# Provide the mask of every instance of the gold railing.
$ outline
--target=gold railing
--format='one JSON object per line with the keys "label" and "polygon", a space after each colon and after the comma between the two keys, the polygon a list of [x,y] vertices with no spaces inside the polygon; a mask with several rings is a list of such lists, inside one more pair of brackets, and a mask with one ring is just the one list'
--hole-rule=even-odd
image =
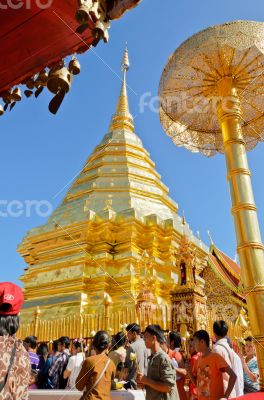
{"label": "gold railing", "polygon": [[[106,330],[111,334],[115,334],[122,329],[122,325],[134,322],[140,322],[141,328],[144,329],[146,325],[146,321],[138,321],[135,308],[124,307],[122,310],[106,313],[99,313],[80,315],[73,315],[59,319],[47,320],[41,319],[41,311],[37,308],[32,317],[32,322],[28,323],[21,323],[17,336],[22,339],[28,336],[33,335],[37,336],[39,342],[46,341],[51,341],[57,339],[62,336],[68,336],[72,339],[77,338],[87,338],[91,337],[93,331]],[[161,308],[157,307],[156,311],[152,315],[150,323],[155,323],[160,324],[163,329],[167,330],[171,330],[170,311],[166,309],[166,315],[163,314]],[[231,320],[227,320],[229,330],[228,334],[232,341],[243,338],[249,331],[246,326],[242,326]],[[211,337],[213,337],[213,325],[214,321],[220,319],[213,310],[207,310],[207,329]]]}
{"label": "gold railing", "polygon": [[69,336],[71,339],[76,338],[87,338],[91,336],[91,332],[101,330],[106,330],[110,333],[116,333],[121,330],[121,326],[126,323],[135,322],[136,320],[136,313],[134,309],[126,307],[121,311],[117,311],[107,316],[103,313],[72,316],[62,318],[54,320],[42,320],[39,313],[35,313],[33,322],[27,323],[21,323],[17,336],[22,339],[28,336],[33,335],[37,336],[39,342],[44,341],[48,341],[57,339],[61,336]]}

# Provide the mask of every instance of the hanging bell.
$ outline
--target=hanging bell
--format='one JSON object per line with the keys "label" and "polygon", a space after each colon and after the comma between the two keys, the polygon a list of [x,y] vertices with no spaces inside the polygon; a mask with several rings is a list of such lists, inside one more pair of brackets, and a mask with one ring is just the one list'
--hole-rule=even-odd
{"label": "hanging bell", "polygon": [[76,57],[73,57],[69,64],[68,68],[70,72],[74,75],[78,75],[81,71],[81,67],[79,62]]}
{"label": "hanging bell", "polygon": [[2,105],[0,103],[0,115],[1,117],[4,113],[4,109]]}
{"label": "hanging bell", "polygon": [[93,1],[93,2],[89,10],[89,14],[94,23],[100,19],[99,5],[98,1]]}
{"label": "hanging bell", "polygon": [[45,69],[41,71],[37,77],[35,83],[35,87],[44,86],[46,86],[47,85],[48,75]]}
{"label": "hanging bell", "polygon": [[56,114],[66,94],[69,90],[71,85],[72,79],[72,74],[64,65],[64,63],[59,63],[52,68],[49,73],[47,84],[47,88],[55,95],[49,104],[49,109],[51,113]]}
{"label": "hanging bell", "polygon": [[64,63],[59,63],[52,67],[49,73],[47,83],[47,87],[49,91],[55,94],[60,90],[63,90],[66,94],[69,90],[71,85],[72,80],[72,76],[70,72],[64,65]]}
{"label": "hanging bell", "polygon": [[30,77],[25,83],[28,89],[30,89],[30,90],[34,88],[34,77]]}
{"label": "hanging bell", "polygon": [[92,7],[93,3],[93,1],[91,0],[78,0],[78,9],[77,9],[75,17],[78,23],[83,24],[87,23],[87,22],[90,18],[90,8]]}
{"label": "hanging bell", "polygon": [[16,102],[19,101],[21,101],[22,97],[21,95],[21,91],[19,87],[17,87],[12,91],[11,95],[11,99]]}
{"label": "hanging bell", "polygon": [[109,38],[108,28],[108,24],[100,21],[97,21],[95,25],[95,27],[92,32],[94,37],[94,38],[93,46],[96,46],[98,42],[102,39],[105,41],[103,42],[108,42]]}
{"label": "hanging bell", "polygon": [[3,107],[3,110],[6,111],[9,106],[9,105],[11,102],[11,91],[9,90],[5,90],[7,91],[1,92],[0,96],[1,96],[4,103],[5,103]]}
{"label": "hanging bell", "polygon": [[1,96],[4,102],[6,103],[10,103],[11,101],[11,91],[9,90],[5,90],[7,91],[1,92]]}

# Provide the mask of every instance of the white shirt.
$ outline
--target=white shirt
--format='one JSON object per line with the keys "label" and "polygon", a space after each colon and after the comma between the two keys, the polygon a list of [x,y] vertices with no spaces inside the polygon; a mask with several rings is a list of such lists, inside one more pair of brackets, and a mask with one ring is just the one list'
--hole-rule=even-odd
{"label": "white shirt", "polygon": [[[235,373],[237,377],[235,385],[229,397],[238,397],[244,394],[244,389],[243,368],[242,363],[239,357],[235,352],[229,345],[226,338],[222,338],[216,342],[213,348],[213,352],[214,352],[222,356]],[[224,389],[226,390],[228,385],[229,377],[227,374],[224,374]]]}
{"label": "white shirt", "polygon": [[244,393],[244,379],[243,366],[240,358],[237,353],[233,350],[234,358],[233,369],[237,376],[237,379],[235,384],[236,396],[238,397],[243,395]]}
{"label": "white shirt", "polygon": [[67,384],[67,389],[75,389],[76,391],[75,384],[75,383],[81,369],[81,366],[85,358],[85,357],[84,353],[77,353],[77,354],[69,358],[68,364],[66,368],[69,371],[71,371]]}

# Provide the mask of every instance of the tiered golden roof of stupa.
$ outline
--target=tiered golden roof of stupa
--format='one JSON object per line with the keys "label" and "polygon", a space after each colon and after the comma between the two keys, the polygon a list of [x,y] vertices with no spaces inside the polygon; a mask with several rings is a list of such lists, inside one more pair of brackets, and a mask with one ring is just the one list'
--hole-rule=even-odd
{"label": "tiered golden roof of stupa", "polygon": [[[109,130],[99,145],[95,148],[78,177],[68,192],[62,204],[55,210],[47,224],[31,230],[29,236],[39,234],[53,230],[56,224],[65,226],[92,218],[96,215],[101,218],[108,218],[109,212],[123,216],[133,215],[140,220],[146,218],[156,218],[161,224],[165,224],[168,218],[176,229],[182,232],[182,220],[177,214],[178,206],[169,196],[169,189],[161,182],[161,177],[156,170],[154,162],[150,158],[149,153],[145,150],[139,137],[135,134],[133,118],[129,110],[126,82],[126,73],[129,67],[128,54],[126,49],[122,64],[124,75],[121,91],[117,104],[116,111],[112,118]],[[186,223],[184,230],[187,236],[191,236],[197,245],[201,244],[200,240],[194,236]]]}
{"label": "tiered golden roof of stupa", "polygon": [[102,328],[102,320],[104,313],[104,297],[107,292],[113,300],[111,307],[110,326],[115,330],[119,329],[120,323],[129,323],[136,319],[135,308],[136,298],[140,291],[140,282],[145,279],[142,267],[142,254],[147,250],[150,262],[152,274],[155,278],[155,289],[153,293],[157,300],[156,320],[166,327],[170,325],[170,291],[179,279],[175,255],[183,234],[187,236],[197,250],[198,272],[205,266],[208,249],[199,238],[195,237],[187,224],[182,225],[182,220],[179,216],[177,204],[169,197],[169,190],[163,183],[148,152],[144,148],[140,139],[135,133],[133,119],[129,110],[126,82],[126,74],[129,67],[128,52],[125,50],[122,66],[124,74],[121,91],[108,133],[104,136],[100,144],[96,147],[59,207],[53,213],[45,225],[32,229],[27,235],[19,247],[19,251],[29,265],[21,279],[24,283],[26,301],[22,315],[23,321],[30,321],[35,307],[39,305],[42,319],[65,317],[73,314],[93,316],[88,329]]}

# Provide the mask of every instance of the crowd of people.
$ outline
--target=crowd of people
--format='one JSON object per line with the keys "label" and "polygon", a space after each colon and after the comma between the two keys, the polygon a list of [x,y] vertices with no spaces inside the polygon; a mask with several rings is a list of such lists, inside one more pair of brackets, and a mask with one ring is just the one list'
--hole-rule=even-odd
{"label": "crowd of people", "polygon": [[69,337],[63,336],[53,342],[51,350],[47,343],[39,343],[36,336],[28,336],[22,341],[18,340],[15,335],[19,327],[19,311],[23,301],[22,291],[18,286],[8,283],[0,284],[0,366],[0,400],[27,400],[28,391],[34,389],[44,389],[48,390],[59,389],[78,390],[84,393],[79,397],[83,400],[110,400],[110,389],[143,389],[147,400],[219,400],[225,398],[236,398],[246,393],[259,392],[259,375],[254,340],[251,336],[245,339],[243,353],[234,348],[228,336],[228,325],[224,320],[216,321],[213,326],[214,335],[212,339],[206,330],[197,330],[187,342],[183,342],[179,332],[164,332],[159,325],[149,325],[142,333],[138,324],[133,323],[126,326],[126,331],[119,332],[111,338],[106,331],[98,331],[93,338],[90,348],[84,348],[83,340],[77,339],[71,341]]}

